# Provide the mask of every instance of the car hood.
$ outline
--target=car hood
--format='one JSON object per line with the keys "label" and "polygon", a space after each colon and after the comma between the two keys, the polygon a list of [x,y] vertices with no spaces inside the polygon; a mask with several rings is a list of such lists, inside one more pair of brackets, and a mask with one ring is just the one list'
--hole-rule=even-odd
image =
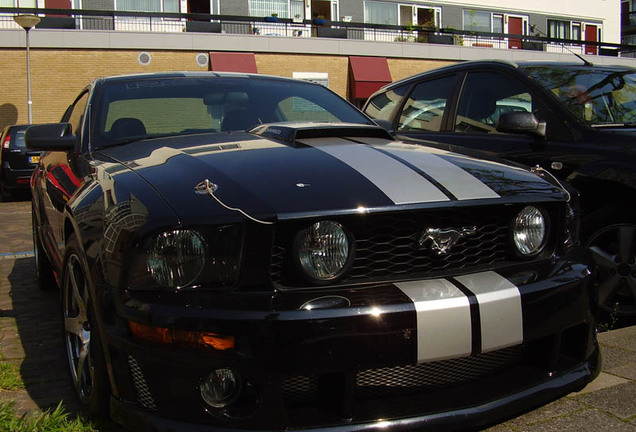
{"label": "car hood", "polygon": [[[202,134],[144,140],[122,146],[99,150],[103,154],[132,170],[148,182],[172,207],[183,220],[202,218],[224,220],[249,216],[261,219],[283,219],[405,208],[472,204],[476,201],[484,202],[562,200],[565,195],[560,188],[525,170],[498,163],[488,162],[438,150],[395,141],[375,128],[346,125],[339,128],[310,125],[269,125],[253,132]],[[207,181],[209,188],[200,185]]]}

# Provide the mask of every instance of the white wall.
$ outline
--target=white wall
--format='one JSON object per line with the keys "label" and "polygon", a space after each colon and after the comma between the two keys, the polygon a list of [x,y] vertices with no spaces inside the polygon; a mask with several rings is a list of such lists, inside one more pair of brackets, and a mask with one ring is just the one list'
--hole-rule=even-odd
{"label": "white wall", "polygon": [[529,13],[553,14],[565,17],[570,17],[585,21],[586,18],[592,20],[602,20],[603,25],[602,38],[604,42],[615,43],[621,43],[621,11],[620,0],[492,0],[484,0],[471,2],[463,0],[426,1],[422,0],[410,0],[427,5],[446,5],[451,4],[463,7],[480,8],[493,8],[503,12],[510,11]]}

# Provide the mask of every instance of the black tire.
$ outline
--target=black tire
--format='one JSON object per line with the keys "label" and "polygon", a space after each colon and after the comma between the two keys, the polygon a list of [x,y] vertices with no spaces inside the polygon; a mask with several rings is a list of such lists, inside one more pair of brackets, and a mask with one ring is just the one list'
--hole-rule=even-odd
{"label": "black tire", "polygon": [[34,252],[35,268],[36,276],[38,287],[42,290],[50,290],[58,288],[58,286],[53,271],[52,267],[45,253],[41,242],[37,233],[37,224],[34,207],[32,210],[32,232]]}
{"label": "black tire", "polygon": [[97,320],[96,320],[91,297],[87,267],[82,257],[76,238],[72,235],[68,240],[62,282],[62,308],[64,323],[64,341],[71,378],[77,398],[83,411],[91,418],[108,417],[109,407],[110,388]]}
{"label": "black tire", "polygon": [[616,223],[596,229],[586,240],[586,245],[591,253],[592,263],[592,269],[599,299],[599,307],[608,314],[620,318],[631,318],[636,317],[636,223]]}
{"label": "black tire", "polygon": [[11,201],[12,197],[11,193],[9,191],[1,181],[0,183],[0,201],[7,202]]}

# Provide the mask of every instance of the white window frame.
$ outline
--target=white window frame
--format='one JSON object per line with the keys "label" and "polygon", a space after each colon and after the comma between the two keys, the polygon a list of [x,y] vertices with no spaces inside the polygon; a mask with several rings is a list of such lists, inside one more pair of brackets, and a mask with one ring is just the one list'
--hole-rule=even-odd
{"label": "white window frame", "polygon": [[433,10],[434,16],[434,27],[438,28],[442,28],[442,8],[437,6],[414,4],[412,4],[413,9],[412,18],[412,22],[417,22],[418,9]]}
{"label": "white window frame", "polygon": [[525,15],[507,14],[503,14],[504,22],[504,33],[506,34],[510,34],[508,25],[509,23],[509,18],[521,18],[522,20],[522,35],[526,35],[528,34],[529,22],[529,17]]}
{"label": "white window frame", "polygon": [[[399,12],[400,12],[399,8],[400,4],[398,3],[393,3],[384,1],[372,0],[365,0],[363,5],[364,9],[364,22],[367,23],[372,23],[369,20],[367,13],[367,4],[372,3],[377,4],[382,3],[382,4],[394,6],[396,11],[397,22],[394,24],[388,24],[391,25],[399,25],[400,19]],[[379,23],[377,24],[381,24],[383,23]]]}
{"label": "white window frame", "polygon": [[[564,24],[565,23],[569,31],[569,34],[562,38],[563,39],[570,39],[570,38],[572,34],[572,21],[561,19],[548,19],[547,22],[548,37],[553,38],[557,38],[561,39],[559,36],[551,34],[550,27],[551,22],[556,22]],[[583,33],[583,26],[581,26],[582,31]]]}
{"label": "white window frame", "polygon": [[[462,30],[472,31],[471,30],[466,28],[465,13],[463,12],[474,10],[476,14],[477,13],[481,13],[488,14],[490,15],[490,19],[489,26],[490,27],[489,32],[493,32],[493,16],[496,15],[500,16],[503,14],[502,13],[483,10],[469,9],[463,9],[462,12]],[[505,17],[504,15],[504,27],[506,26]]]}
{"label": "white window frame", "polygon": [[[126,11],[153,12],[166,12],[165,8],[165,4],[166,0],[155,0],[158,1],[160,5],[160,9],[159,11],[149,10],[141,10],[123,9],[119,9],[118,6],[118,0],[114,0],[114,10],[117,11]],[[181,8],[181,1],[177,0],[177,4],[179,9]],[[177,13],[181,11],[179,10],[178,9]]]}
{"label": "white window frame", "polygon": [[271,16],[275,14],[280,18],[288,18],[290,9],[290,0],[285,0],[281,1],[277,0],[248,0],[248,10],[249,16],[258,17],[262,17]]}
{"label": "white window frame", "polygon": [[[434,12],[434,26],[440,28],[442,27],[442,8],[438,6],[434,6],[425,4],[405,3],[395,3],[377,0],[370,0],[365,2],[364,14],[365,12],[364,23],[369,23],[368,19],[366,5],[368,3],[382,3],[394,6],[396,11],[397,21],[396,25],[400,26],[417,25],[418,9],[433,10]],[[401,11],[402,8],[411,8],[410,22],[406,23],[402,22]],[[335,2],[338,0],[333,0],[331,1]]]}
{"label": "white window frame", "polygon": [[[248,10],[249,16],[256,17],[266,17],[276,13],[278,18],[296,18],[291,16],[292,7],[292,3],[296,3],[296,1],[288,0],[284,1],[268,0],[248,0]],[[311,2],[303,2],[302,8],[304,15],[299,18],[302,20],[310,13]],[[331,0],[331,9],[337,11],[339,10],[338,0]],[[334,17],[332,20],[336,20]]]}
{"label": "white window frame", "polygon": [[332,15],[331,20],[334,21],[339,21],[341,20],[340,15],[339,0],[332,0],[331,3],[331,11]]}
{"label": "white window frame", "polygon": [[[579,41],[585,41],[585,32],[586,26],[590,25],[597,27],[597,37],[599,42],[603,40],[601,39],[602,33],[602,24],[598,23],[587,22],[575,20],[575,21],[560,19],[548,19],[548,37],[555,37],[552,35],[550,35],[550,21],[555,21],[564,23],[568,23],[569,33],[567,39]],[[575,26],[579,28],[579,38],[577,39],[574,38],[574,30]]]}

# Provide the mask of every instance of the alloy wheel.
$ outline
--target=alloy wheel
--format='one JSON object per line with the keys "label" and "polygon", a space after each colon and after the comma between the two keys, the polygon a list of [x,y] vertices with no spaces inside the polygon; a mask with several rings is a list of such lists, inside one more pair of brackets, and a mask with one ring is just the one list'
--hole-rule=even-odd
{"label": "alloy wheel", "polygon": [[88,287],[83,267],[80,260],[76,254],[70,254],[66,262],[63,290],[63,305],[65,336],[65,342],[69,366],[76,392],[81,402],[85,404],[89,404],[92,394],[95,369],[91,358],[91,329],[89,317]]}
{"label": "alloy wheel", "polygon": [[621,317],[636,316],[636,226],[631,224],[616,224],[601,229],[591,236],[587,243],[592,256],[596,285],[598,289],[599,303],[600,308],[609,313]]}

